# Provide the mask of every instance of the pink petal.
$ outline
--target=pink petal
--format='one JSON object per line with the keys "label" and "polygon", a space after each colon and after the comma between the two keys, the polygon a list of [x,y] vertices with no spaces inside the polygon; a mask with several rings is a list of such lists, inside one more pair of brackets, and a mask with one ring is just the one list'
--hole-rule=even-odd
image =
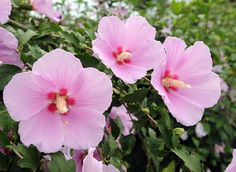
{"label": "pink petal", "polygon": [[143,68],[138,67],[130,64],[124,64],[122,65],[116,64],[112,66],[112,70],[115,76],[117,76],[117,77],[122,79],[125,82],[129,84],[133,84],[139,79],[140,79],[146,75],[146,70]]}
{"label": "pink petal", "polygon": [[38,149],[38,150],[42,152],[47,153],[57,152],[62,147],[64,138],[63,125],[60,120],[60,116],[61,115],[49,113],[47,109],[43,110],[33,117],[26,121],[21,121],[19,125],[19,132],[21,141],[27,146],[31,144],[35,145]]}
{"label": "pink petal", "polygon": [[106,110],[107,110],[111,103],[112,99],[112,93],[113,93],[111,80],[108,76],[94,68],[84,68],[86,69],[82,70],[77,79],[75,84],[73,85],[80,85],[80,87],[74,88],[74,95],[77,100],[78,98],[78,101],[75,106],[79,108],[88,108],[93,109],[102,113]]}
{"label": "pink petal", "polygon": [[112,58],[112,53],[117,49],[112,48],[108,43],[107,45],[105,41],[103,41],[97,34],[97,39],[92,41],[93,50],[95,54],[97,54],[102,61],[106,66],[110,68],[116,61],[116,60],[113,56]]}
{"label": "pink petal", "polygon": [[56,22],[60,22],[61,21],[63,17],[62,18],[61,12],[53,10],[53,4],[52,0],[31,0],[31,4],[32,4],[34,10],[48,17],[52,20]]}
{"label": "pink petal", "polygon": [[171,91],[168,95],[169,101],[170,101],[169,103],[165,102],[171,114],[175,117],[177,121],[186,126],[190,126],[194,125],[201,120],[202,116],[203,116],[204,108],[200,106],[191,100],[184,97],[178,94],[174,91]]}
{"label": "pink petal", "polygon": [[220,81],[221,83],[219,76],[212,72],[208,72],[208,73],[197,76],[195,76],[184,81],[192,86],[191,87],[190,89],[180,89],[176,92],[179,94],[193,101],[199,105],[200,106],[205,108],[214,106],[216,104],[220,97],[221,92]]}
{"label": "pink petal", "polygon": [[236,149],[234,149],[233,152],[233,157],[232,161],[228,166],[225,171],[226,172],[235,172],[236,170]]}
{"label": "pink petal", "polygon": [[1,0],[0,11],[0,22],[1,24],[5,24],[9,19],[9,17],[11,13],[12,8],[11,4],[11,0]]}
{"label": "pink petal", "polygon": [[174,37],[167,37],[163,44],[166,50],[166,53],[168,61],[167,66],[166,68],[172,72],[179,68],[180,64],[182,64],[183,56],[184,51],[186,47],[186,45],[184,41],[178,38]]}
{"label": "pink petal", "polygon": [[35,76],[30,72],[23,72],[25,73],[16,74],[12,79],[7,85],[4,90],[3,95],[4,102],[12,118],[17,121],[23,120],[27,120],[33,116],[37,114],[44,108],[48,105],[47,94],[54,86],[39,76]]}
{"label": "pink petal", "polygon": [[111,16],[107,17],[103,17],[100,21],[98,27],[98,35],[100,38],[102,40],[114,50],[116,50],[119,46],[123,45],[125,33],[125,23],[118,18],[119,17],[114,16]]}
{"label": "pink petal", "polygon": [[76,150],[74,153],[73,158],[76,163],[76,172],[82,172],[82,170],[83,160],[86,155],[86,151],[82,150]]}
{"label": "pink petal", "polygon": [[133,54],[132,53],[131,64],[132,64],[136,66],[145,68],[146,70],[150,70],[157,66],[159,66],[165,57],[165,53],[163,45],[158,41],[148,41],[150,42],[145,42],[139,46]]}
{"label": "pink petal", "polygon": [[72,84],[82,69],[82,66],[79,59],[76,59],[74,55],[61,49],[56,49],[46,54],[37,61],[34,63],[32,71],[35,74],[41,75],[46,80],[50,81],[56,85],[56,89],[55,87],[54,90],[59,89],[64,87],[65,88],[69,89],[74,85]]}
{"label": "pink petal", "polygon": [[21,60],[20,57],[19,53],[17,52],[18,42],[18,41],[12,33],[5,29],[0,27],[0,61],[4,64],[10,64],[18,66],[22,68],[24,65]]}
{"label": "pink petal", "polygon": [[145,42],[150,41],[154,41],[156,32],[155,28],[150,25],[144,17],[138,16],[131,16],[133,17],[129,17],[125,24],[126,34],[125,40],[124,43],[124,47],[128,47],[132,52],[136,51],[136,47],[137,48],[142,44]]}
{"label": "pink petal", "polygon": [[114,167],[114,166],[109,164],[108,166],[103,164],[103,171],[101,172],[119,172],[119,170]]}
{"label": "pink petal", "polygon": [[93,156],[93,153],[95,149],[89,149],[88,154],[84,160],[83,163],[82,172],[103,172],[103,166],[102,162],[97,161]]}
{"label": "pink petal", "polygon": [[[203,74],[212,70],[212,60],[209,48],[202,42],[200,41],[196,41],[193,46],[191,46],[188,48],[186,50],[183,54],[183,61],[181,61],[181,65],[179,62],[175,71],[182,79],[192,78],[194,75],[198,75]],[[187,72],[187,76],[186,74]]]}
{"label": "pink petal", "polygon": [[63,124],[65,135],[64,145],[71,148],[76,149],[87,149],[92,147],[96,147],[102,139],[103,138],[105,122],[105,118],[102,113],[96,111],[91,109],[83,108],[71,108],[71,110],[68,115],[63,116],[62,120],[64,125]]}

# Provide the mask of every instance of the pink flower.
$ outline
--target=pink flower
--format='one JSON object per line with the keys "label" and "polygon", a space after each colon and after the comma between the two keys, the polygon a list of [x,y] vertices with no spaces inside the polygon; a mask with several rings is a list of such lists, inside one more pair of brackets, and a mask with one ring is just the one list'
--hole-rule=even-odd
{"label": "pink flower", "polygon": [[18,40],[16,39],[14,35],[5,29],[0,27],[0,64],[10,64],[15,65],[21,67],[25,66],[24,65],[20,59],[19,53],[17,51],[18,44]]}
{"label": "pink flower", "polygon": [[131,132],[131,130],[133,126],[132,118],[133,120],[137,120],[137,118],[133,115],[131,114],[132,119],[131,119],[129,114],[128,114],[127,110],[124,105],[119,106],[121,107],[113,107],[111,110],[111,114],[110,112],[109,116],[111,119],[115,119],[119,118],[120,119],[122,123],[124,128],[122,133],[123,133],[124,136],[126,136],[130,134]]}
{"label": "pink flower", "polygon": [[77,149],[85,149],[97,146],[102,139],[105,125],[105,119],[102,113],[109,107],[112,99],[112,83],[108,76],[101,72],[93,68],[83,68],[79,60],[70,53],[60,49],[56,49],[40,58],[33,66],[32,72],[25,72],[15,75],[5,88],[3,95],[4,102],[12,118],[16,121],[20,121],[19,126],[19,132],[21,140],[26,146],[33,144],[42,152],[48,153],[58,151],[63,145],[70,148]]}
{"label": "pink flower", "polygon": [[11,0],[1,0],[0,9],[0,24],[5,24],[9,19],[9,17],[11,13],[12,7]]}
{"label": "pink flower", "polygon": [[112,70],[114,74],[125,82],[131,84],[136,82],[136,80],[141,78],[145,76],[147,71],[154,68],[156,65],[160,64],[164,55],[164,50],[161,43],[155,40],[155,29],[147,22],[145,18],[138,16],[131,17],[125,22],[121,21],[118,17],[112,16],[108,17],[103,17],[100,21],[98,27],[97,39],[92,42],[93,48],[94,53],[98,55],[98,56],[106,66]]}
{"label": "pink flower", "polygon": [[231,162],[226,169],[225,172],[235,172],[236,170],[236,149],[234,149],[233,152],[233,158]]}
{"label": "pink flower", "polygon": [[220,153],[224,153],[225,145],[224,143],[220,144],[215,144],[214,146],[215,152],[219,154]]}
{"label": "pink flower", "polygon": [[53,4],[52,0],[31,0],[31,3],[33,7],[33,10],[46,16],[52,20],[56,22],[60,22],[62,19],[63,18],[61,12],[53,10]]}
{"label": "pink flower", "polygon": [[200,41],[195,42],[191,47],[187,48],[185,42],[180,39],[173,37],[167,37],[164,43],[164,45],[166,52],[166,61],[154,70],[151,82],[154,87],[162,97],[170,112],[176,120],[186,126],[194,125],[199,121],[200,121],[203,115],[204,109],[212,106],[216,104],[220,96],[221,91],[220,84],[220,79],[212,70],[212,61],[210,51],[208,47],[204,43]]}
{"label": "pink flower", "polygon": [[86,152],[82,151],[76,151],[74,157],[73,157],[76,162],[76,172],[111,172],[120,172],[114,166],[110,165],[108,165],[108,166],[102,163],[103,162],[95,158],[96,149],[92,148],[88,150],[88,154],[86,156]]}

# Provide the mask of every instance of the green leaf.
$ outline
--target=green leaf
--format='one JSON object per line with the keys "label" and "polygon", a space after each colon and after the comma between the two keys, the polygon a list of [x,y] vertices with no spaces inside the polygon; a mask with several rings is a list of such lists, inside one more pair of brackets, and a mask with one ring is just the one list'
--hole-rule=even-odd
{"label": "green leaf", "polygon": [[175,161],[171,161],[166,168],[163,169],[162,172],[175,172]]}
{"label": "green leaf", "polygon": [[40,155],[38,151],[35,147],[31,145],[28,149],[27,147],[25,154],[24,153],[23,158],[18,161],[18,165],[23,168],[28,168],[35,169],[40,161]]}
{"label": "green leaf", "polygon": [[1,64],[3,65],[0,65],[0,90],[4,90],[3,89],[15,74],[21,72],[21,69],[19,67],[11,65],[5,64]]}
{"label": "green leaf", "polygon": [[32,37],[36,36],[37,34],[38,33],[32,30],[28,30],[25,32],[21,30],[17,30],[15,34],[18,39],[20,43],[20,47],[24,46],[24,44],[28,43]]}
{"label": "green leaf", "polygon": [[76,168],[74,160],[66,160],[62,152],[58,152],[58,153],[51,154],[51,156],[52,160],[48,163],[48,166],[51,172],[75,172]]}
{"label": "green leaf", "polygon": [[172,149],[172,152],[176,154],[178,157],[184,161],[186,167],[188,167],[191,171],[196,172],[200,172],[201,170],[201,166],[199,158],[195,155],[194,154],[190,154],[187,150],[186,148],[181,148],[183,149]]}
{"label": "green leaf", "polygon": [[142,103],[146,96],[147,96],[148,90],[149,89],[145,89],[145,88],[143,89],[136,90],[132,93],[128,94],[127,95],[123,97],[123,101],[127,102],[128,103]]}
{"label": "green leaf", "polygon": [[5,132],[0,130],[0,146],[3,146],[4,147],[10,144],[9,140]]}

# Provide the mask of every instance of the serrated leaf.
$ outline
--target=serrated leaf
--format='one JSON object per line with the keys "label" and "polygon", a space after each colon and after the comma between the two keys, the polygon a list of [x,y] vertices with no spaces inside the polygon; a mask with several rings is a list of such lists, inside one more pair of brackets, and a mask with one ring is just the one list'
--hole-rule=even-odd
{"label": "serrated leaf", "polygon": [[128,94],[127,95],[123,97],[123,101],[127,102],[128,103],[142,103],[144,99],[147,95],[148,91],[148,89],[138,89],[140,90],[136,90],[132,93]]}

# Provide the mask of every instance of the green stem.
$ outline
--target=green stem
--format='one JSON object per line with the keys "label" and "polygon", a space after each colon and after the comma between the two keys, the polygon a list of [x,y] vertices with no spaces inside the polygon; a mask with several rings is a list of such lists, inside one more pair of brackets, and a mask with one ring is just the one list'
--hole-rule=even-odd
{"label": "green stem", "polygon": [[25,31],[28,29],[22,24],[18,22],[11,19],[10,18],[9,23]]}

